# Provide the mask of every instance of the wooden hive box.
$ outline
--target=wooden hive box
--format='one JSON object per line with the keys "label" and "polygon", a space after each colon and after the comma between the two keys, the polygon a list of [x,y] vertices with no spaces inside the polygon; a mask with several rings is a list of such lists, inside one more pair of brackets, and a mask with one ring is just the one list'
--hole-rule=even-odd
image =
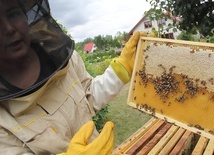
{"label": "wooden hive box", "polygon": [[[127,103],[131,107],[138,109],[151,115],[155,118],[160,121],[158,126],[154,128],[154,124],[150,126],[154,137],[156,134],[161,131],[166,133],[173,128],[179,127],[176,130],[176,134],[181,134],[180,138],[176,140],[176,144],[182,136],[187,137],[181,143],[187,145],[187,140],[191,144],[193,138],[198,137],[198,140],[201,139],[200,136],[210,141],[209,145],[213,145],[214,137],[214,44],[166,39],[143,37],[141,37],[138,44],[136,58]],[[142,130],[149,130],[148,127],[142,127],[141,134],[135,133],[123,146],[128,148],[127,144],[130,143],[129,150],[133,149],[140,137],[144,139],[149,136],[148,131],[142,135]],[[168,126],[163,129],[156,129],[164,126]],[[202,139],[199,145],[205,142]],[[213,150],[214,146],[212,146],[211,153]],[[197,143],[196,142],[194,146],[195,148]]]}

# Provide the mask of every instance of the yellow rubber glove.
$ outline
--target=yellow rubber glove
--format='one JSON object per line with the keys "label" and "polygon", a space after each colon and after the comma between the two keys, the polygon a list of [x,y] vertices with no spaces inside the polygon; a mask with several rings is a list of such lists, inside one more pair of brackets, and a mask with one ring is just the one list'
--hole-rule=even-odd
{"label": "yellow rubber glove", "polygon": [[130,81],[134,65],[135,58],[137,46],[140,36],[143,36],[154,37],[154,34],[148,34],[148,36],[146,32],[135,32],[126,44],[124,48],[119,57],[112,60],[110,64],[112,67],[114,71],[123,83],[126,83]]}
{"label": "yellow rubber glove", "polygon": [[109,155],[112,153],[114,144],[114,133],[113,131],[114,125],[112,122],[108,121],[105,125],[99,136],[90,143],[88,145],[88,142],[93,133],[94,129],[94,123],[93,121],[89,121],[81,127],[79,131],[75,134],[70,143],[67,152],[59,155]]}
{"label": "yellow rubber glove", "polygon": [[137,32],[133,34],[133,35],[126,44],[124,48],[119,57],[112,60],[110,64],[112,67],[114,71],[120,79],[122,81],[125,83],[129,82],[130,79],[132,74],[134,63],[136,52],[137,44],[140,36],[140,32]]}

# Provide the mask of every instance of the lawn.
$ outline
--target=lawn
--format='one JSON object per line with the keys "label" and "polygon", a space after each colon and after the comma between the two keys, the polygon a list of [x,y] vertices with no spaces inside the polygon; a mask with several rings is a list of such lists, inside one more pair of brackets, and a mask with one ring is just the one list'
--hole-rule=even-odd
{"label": "lawn", "polygon": [[142,112],[127,105],[127,100],[129,88],[130,84],[126,84],[123,88],[121,92],[109,103],[109,112],[106,116],[106,117],[105,121],[110,120],[114,122],[115,126],[115,131],[114,129],[115,135],[115,147],[116,147],[122,143],[124,141],[136,131],[143,125],[151,118],[149,115],[142,113]]}

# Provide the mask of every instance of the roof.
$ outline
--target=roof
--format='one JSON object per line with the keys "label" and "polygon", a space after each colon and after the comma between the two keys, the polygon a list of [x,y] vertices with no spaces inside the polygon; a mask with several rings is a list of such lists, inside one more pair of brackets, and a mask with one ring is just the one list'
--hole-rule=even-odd
{"label": "roof", "polygon": [[91,51],[93,48],[94,43],[91,42],[84,45],[84,51],[83,49],[84,52],[89,51]]}
{"label": "roof", "polygon": [[153,10],[151,8],[150,10],[146,12],[147,13],[143,15],[143,16],[137,24],[132,28],[128,34],[129,36],[132,35],[132,34],[134,30],[138,25],[142,23],[142,21],[144,21],[149,13]]}

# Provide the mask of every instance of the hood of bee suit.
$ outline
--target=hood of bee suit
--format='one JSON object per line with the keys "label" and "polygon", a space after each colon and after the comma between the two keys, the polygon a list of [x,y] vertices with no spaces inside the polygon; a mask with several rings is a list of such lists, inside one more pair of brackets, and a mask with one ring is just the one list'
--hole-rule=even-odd
{"label": "hood of bee suit", "polygon": [[[39,46],[44,49],[44,50],[54,62],[57,68],[56,72],[64,67],[65,65],[71,57],[74,49],[74,41],[68,36],[64,33],[56,21],[52,18],[49,5],[48,0],[17,0],[23,11],[26,15],[30,29],[30,34],[31,42],[34,44]],[[11,94],[9,90],[0,82],[0,101],[7,100],[7,99],[16,97],[30,91],[36,87],[38,87],[44,83],[49,78],[45,79],[37,84],[26,90],[13,94]]]}
{"label": "hood of bee suit", "polygon": [[74,41],[62,31],[60,27],[57,23],[52,17],[51,15],[50,8],[48,0],[18,0],[18,1],[20,5],[23,9],[26,14],[30,28],[30,32],[31,40],[32,43],[39,43],[42,47],[50,56],[55,62],[56,66],[60,67],[64,61],[69,56],[71,56],[74,49]]}

